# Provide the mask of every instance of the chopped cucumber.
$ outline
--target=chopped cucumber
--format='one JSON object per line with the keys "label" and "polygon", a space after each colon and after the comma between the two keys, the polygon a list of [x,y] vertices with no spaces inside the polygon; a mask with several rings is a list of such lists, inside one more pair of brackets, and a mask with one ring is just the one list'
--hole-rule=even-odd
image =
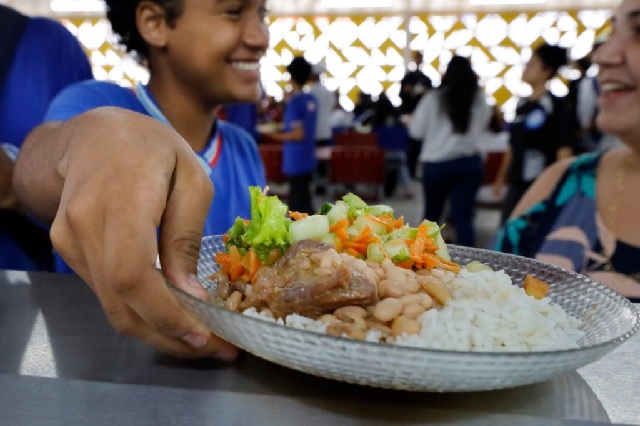
{"label": "chopped cucumber", "polygon": [[320,241],[331,245],[334,247],[336,247],[336,243],[337,237],[335,233],[328,233],[320,238]]}
{"label": "chopped cucumber", "polygon": [[358,233],[362,232],[367,225],[375,234],[380,235],[386,234],[386,227],[382,224],[373,220],[367,215],[358,216],[354,222],[352,227],[358,231]]}
{"label": "chopped cucumber", "polygon": [[384,243],[384,249],[388,256],[395,262],[403,261],[410,258],[410,251],[408,245],[404,241],[400,240],[395,240]]}
{"label": "chopped cucumber", "polygon": [[435,239],[435,242],[438,247],[436,254],[442,258],[447,260],[451,260],[448,250],[447,246],[442,236],[441,227],[436,223],[425,219],[422,223],[426,223],[427,227],[427,232],[429,236]]}
{"label": "chopped cucumber", "polygon": [[387,205],[379,204],[381,205],[376,205],[368,206],[365,210],[366,212],[375,216],[389,215],[393,216],[394,212],[393,208]]}
{"label": "chopped cucumber", "polygon": [[343,219],[347,218],[348,211],[348,207],[346,203],[342,201],[337,201],[325,216],[328,218],[330,224],[333,224]]}
{"label": "chopped cucumber", "polygon": [[312,215],[302,219],[291,223],[289,230],[292,243],[295,242],[306,239],[310,239],[319,240],[329,234],[329,221],[326,215]]}
{"label": "chopped cucumber", "polygon": [[470,272],[493,271],[491,267],[478,261],[473,261],[466,265],[466,269]]}
{"label": "chopped cucumber", "polygon": [[372,243],[367,246],[367,259],[380,263],[385,259],[385,254],[382,249],[382,244],[380,243]]}

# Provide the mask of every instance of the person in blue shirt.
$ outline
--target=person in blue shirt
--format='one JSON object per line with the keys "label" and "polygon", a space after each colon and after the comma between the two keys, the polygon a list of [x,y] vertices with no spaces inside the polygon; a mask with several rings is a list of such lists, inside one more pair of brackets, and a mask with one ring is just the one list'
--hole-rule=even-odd
{"label": "person in blue shirt", "polygon": [[312,73],[312,66],[303,56],[296,56],[286,68],[291,77],[292,93],[285,106],[282,131],[267,133],[272,139],[283,142],[283,148],[282,171],[288,179],[289,187],[289,199],[288,203],[290,210],[310,214],[315,212],[312,201],[311,186],[314,172],[317,165],[317,160],[315,150],[317,111],[317,100],[312,94],[302,91]]}
{"label": "person in blue shirt", "polygon": [[183,357],[215,357],[229,362],[237,357],[238,349],[218,338],[186,312],[167,286],[155,267],[158,256],[165,276],[174,284],[197,297],[206,299],[208,295],[195,278],[202,235],[226,232],[237,216],[250,217],[249,185],[265,186],[264,172],[257,146],[250,136],[238,127],[215,119],[218,106],[229,103],[258,101],[260,82],[259,62],[269,43],[264,1],[244,0],[230,2],[190,0],[123,1],[107,0],[107,17],[123,45],[149,67],[149,84],[131,89],[106,82],[79,83],[66,89],[55,99],[47,113],[48,122],[38,127],[27,139],[17,161],[14,176],[16,192],[23,205],[38,219],[52,223],[50,234],[55,249],[95,292],[114,329],[139,339],[166,353]]}
{"label": "person in blue shirt", "polygon": [[12,185],[12,175],[15,159],[27,134],[43,120],[47,108],[53,97],[69,84],[92,78],[92,72],[87,56],[77,39],[57,21],[42,17],[30,17],[4,5],[0,5],[0,25],[2,37],[0,44],[0,269],[39,271],[53,271],[52,246],[46,229],[36,224],[20,210]]}

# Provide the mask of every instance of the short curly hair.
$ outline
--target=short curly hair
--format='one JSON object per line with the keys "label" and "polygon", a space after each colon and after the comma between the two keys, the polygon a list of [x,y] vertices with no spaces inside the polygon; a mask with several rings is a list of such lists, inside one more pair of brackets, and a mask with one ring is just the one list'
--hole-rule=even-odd
{"label": "short curly hair", "polygon": [[[111,25],[113,31],[116,35],[118,39],[118,43],[124,46],[127,52],[133,52],[139,61],[145,61],[148,57],[148,45],[142,37],[137,27],[136,20],[136,9],[142,0],[105,0],[106,6],[106,15]],[[157,4],[163,8],[166,14],[166,21],[169,26],[173,27],[176,21],[182,13],[184,0],[148,0]]]}
{"label": "short curly hair", "polygon": [[302,56],[296,56],[286,68],[290,75],[292,80],[301,86],[303,86],[309,79],[311,75],[312,71],[312,65]]}

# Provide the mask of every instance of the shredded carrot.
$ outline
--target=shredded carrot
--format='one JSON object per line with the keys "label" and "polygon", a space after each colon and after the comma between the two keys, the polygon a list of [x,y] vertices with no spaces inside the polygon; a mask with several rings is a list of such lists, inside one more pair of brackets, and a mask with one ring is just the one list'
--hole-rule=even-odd
{"label": "shredded carrot", "polygon": [[362,256],[360,253],[352,248],[349,247],[345,249],[346,253],[352,256],[357,258],[361,258]]}
{"label": "shredded carrot", "polygon": [[426,269],[432,269],[441,265],[441,261],[440,260],[436,255],[429,253],[423,253],[422,256],[422,263],[425,265]]}
{"label": "shredded carrot", "polygon": [[414,242],[410,247],[410,257],[417,263],[423,263],[422,256],[426,243],[427,227],[425,223],[421,223],[418,227],[416,238]]}
{"label": "shredded carrot", "polygon": [[289,211],[289,217],[296,221],[306,218],[310,215],[307,213],[295,211]]}
{"label": "shredded carrot", "polygon": [[345,229],[349,226],[349,222],[348,219],[344,218],[336,222],[329,227],[330,232],[335,232],[341,229]]}
{"label": "shredded carrot", "polygon": [[397,263],[394,264],[397,266],[406,269],[412,269],[412,268],[414,265],[414,261],[410,259],[406,259],[408,260],[401,261]]}

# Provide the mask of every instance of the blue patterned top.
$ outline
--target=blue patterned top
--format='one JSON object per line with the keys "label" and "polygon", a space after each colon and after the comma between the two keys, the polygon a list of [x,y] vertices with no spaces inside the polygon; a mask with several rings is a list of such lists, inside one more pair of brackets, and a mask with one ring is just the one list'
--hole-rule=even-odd
{"label": "blue patterned top", "polygon": [[499,231],[493,246],[494,250],[543,260],[590,276],[629,297],[640,298],[640,248],[616,239],[601,220],[597,211],[596,198],[596,175],[602,152],[580,155],[568,168],[549,197],[535,205],[521,216],[509,220]]}

